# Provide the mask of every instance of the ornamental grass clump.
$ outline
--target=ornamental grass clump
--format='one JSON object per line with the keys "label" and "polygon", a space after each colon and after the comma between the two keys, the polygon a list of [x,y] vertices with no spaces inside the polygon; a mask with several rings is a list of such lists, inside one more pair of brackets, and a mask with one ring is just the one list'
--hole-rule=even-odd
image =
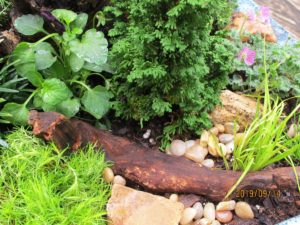
{"label": "ornamental grass clump", "polygon": [[110,194],[110,185],[106,184],[102,177],[103,170],[107,165],[104,159],[104,154],[100,152],[95,152],[92,146],[87,147],[86,151],[79,151],[68,156],[63,156],[64,152],[59,150],[52,144],[47,145],[27,132],[25,129],[21,128],[6,137],[9,147],[5,148],[0,148],[0,224],[48,224],[46,225],[94,224],[105,225],[106,221],[105,217],[106,213],[105,206]]}
{"label": "ornamental grass clump", "polygon": [[137,120],[141,123],[157,117],[168,116],[170,124],[165,128],[165,137],[188,131],[195,131],[200,134],[202,128],[210,127],[209,113],[219,101],[220,90],[226,86],[228,73],[232,72],[232,64],[234,56],[231,50],[233,44],[219,33],[215,32],[218,28],[222,28],[221,24],[225,24],[229,21],[232,10],[232,1],[222,0],[211,1],[207,0],[198,1],[192,0],[182,0],[178,1],[166,0],[147,0],[143,1],[129,0],[122,1],[112,0],[111,5],[105,8],[106,21],[113,21],[113,27],[109,32],[112,48],[110,54],[110,61],[115,71],[112,80],[112,89],[117,98],[114,107],[118,115],[124,118]]}
{"label": "ornamental grass clump", "polygon": [[[235,143],[235,148],[233,154],[234,159],[233,162],[233,169],[236,170],[243,171],[242,175],[236,183],[227,194],[226,198],[231,195],[236,188],[242,181],[248,172],[261,170],[268,166],[283,160],[287,160],[294,168],[294,165],[291,157],[300,147],[300,134],[290,139],[287,134],[287,127],[288,123],[300,108],[300,104],[295,107],[288,115],[285,115],[284,108],[285,110],[285,101],[276,100],[272,100],[270,96],[269,83],[269,79],[270,73],[267,69],[265,47],[264,45],[264,66],[261,70],[265,77],[264,82],[264,103],[262,108],[258,102],[257,113],[253,121],[246,130],[243,138],[239,143]],[[295,173],[297,181],[298,182],[297,172]]]}

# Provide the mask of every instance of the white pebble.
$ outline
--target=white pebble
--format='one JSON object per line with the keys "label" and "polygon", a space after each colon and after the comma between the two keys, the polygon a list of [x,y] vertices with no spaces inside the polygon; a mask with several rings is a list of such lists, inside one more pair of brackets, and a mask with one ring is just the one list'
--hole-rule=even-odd
{"label": "white pebble", "polygon": [[177,202],[179,197],[178,196],[177,194],[171,194],[169,198],[171,201],[176,202]]}
{"label": "white pebble", "polygon": [[297,132],[297,128],[296,124],[291,124],[291,125],[288,130],[287,135],[288,137],[292,138],[296,136]]}
{"label": "white pebble", "polygon": [[143,135],[144,140],[145,139],[148,139],[149,138],[151,134],[151,130],[149,128]]}
{"label": "white pebble", "polygon": [[231,154],[234,150],[234,141],[231,142],[227,144],[226,145],[226,152],[227,154]]}
{"label": "white pebble", "polygon": [[126,185],[126,181],[122,176],[118,175],[114,177],[113,184],[117,184],[125,186]]}
{"label": "white pebble", "polygon": [[182,214],[182,216],[180,220],[180,224],[182,225],[185,225],[191,223],[194,218],[196,214],[196,210],[193,208],[192,208],[188,207],[190,208],[185,208]]}
{"label": "white pebble", "polygon": [[212,222],[208,219],[206,218],[201,218],[203,219],[199,219],[194,222],[193,225],[211,225]]}
{"label": "white pebble", "polygon": [[199,163],[203,161],[208,153],[207,149],[206,149],[199,145],[194,145],[185,152],[185,157],[195,162]]}
{"label": "white pebble", "polygon": [[170,151],[173,155],[178,156],[182,156],[184,155],[186,151],[186,147],[185,142],[184,142],[181,140],[175,140],[173,141],[172,142],[170,147]]}
{"label": "white pebble", "polygon": [[211,221],[215,220],[215,207],[213,203],[207,203],[204,207],[204,211],[203,213],[205,218],[209,219]]}
{"label": "white pebble", "polygon": [[194,140],[187,140],[189,141],[185,141],[186,149],[188,149],[195,145],[196,143],[196,141]]}
{"label": "white pebble", "polygon": [[234,139],[234,135],[230,134],[222,134],[220,135],[219,136],[219,141],[224,144],[226,144],[232,142]]}
{"label": "white pebble", "polygon": [[213,168],[214,166],[214,161],[211,159],[205,159],[204,162],[203,160],[201,164],[206,167],[209,168]]}
{"label": "white pebble", "polygon": [[211,224],[212,225],[221,225],[221,224],[218,220],[214,220]]}
{"label": "white pebble", "polygon": [[202,204],[200,202],[196,202],[193,206],[194,210],[195,208],[197,212],[194,218],[197,219],[199,219],[203,217],[203,212],[204,210]]}

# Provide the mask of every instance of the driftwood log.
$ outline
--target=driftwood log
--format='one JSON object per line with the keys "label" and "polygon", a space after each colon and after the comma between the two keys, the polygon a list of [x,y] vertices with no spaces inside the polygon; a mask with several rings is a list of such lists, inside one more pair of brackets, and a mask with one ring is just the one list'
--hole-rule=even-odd
{"label": "driftwood log", "polygon": [[[123,176],[128,180],[141,186],[147,190],[157,193],[190,193],[202,195],[217,201],[222,200],[228,191],[235,183],[241,174],[240,172],[211,169],[201,167],[197,164],[182,157],[171,156],[155,150],[151,150],[138,144],[121,137],[118,137],[110,133],[96,128],[82,121],[73,119],[68,119],[58,113],[48,112],[42,113],[35,111],[31,111],[30,115],[29,122],[33,127],[34,134],[39,136],[48,141],[52,141],[61,149],[68,147],[73,151],[92,142],[98,148],[104,149],[107,159],[114,163],[113,169],[115,173]],[[292,168],[286,167],[249,173],[237,189],[282,190],[296,190],[295,175]],[[299,176],[300,168],[296,168]]]}

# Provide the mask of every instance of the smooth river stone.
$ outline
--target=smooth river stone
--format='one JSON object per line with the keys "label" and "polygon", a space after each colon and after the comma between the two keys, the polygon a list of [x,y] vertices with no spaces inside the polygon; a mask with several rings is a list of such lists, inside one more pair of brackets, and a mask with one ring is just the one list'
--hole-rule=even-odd
{"label": "smooth river stone", "polygon": [[195,162],[199,163],[203,161],[208,153],[207,149],[206,149],[201,146],[197,144],[193,146],[186,151],[185,156],[187,158]]}
{"label": "smooth river stone", "polygon": [[185,154],[186,150],[186,146],[185,142],[184,142],[181,140],[173,140],[170,146],[170,153],[171,151],[172,155],[179,156],[183,156]]}
{"label": "smooth river stone", "polygon": [[196,213],[196,209],[192,208],[188,207],[190,208],[185,208],[182,214],[182,216],[180,220],[180,224],[182,225],[186,225],[192,222],[197,212]]}
{"label": "smooth river stone", "polygon": [[254,218],[254,214],[249,204],[245,202],[237,202],[235,208],[235,212],[237,216],[243,219],[252,219]]}
{"label": "smooth river stone", "polygon": [[235,209],[236,203],[234,200],[229,200],[231,201],[225,201],[221,202],[216,206],[216,210],[218,211],[222,211],[233,210]]}
{"label": "smooth river stone", "polygon": [[117,184],[125,186],[126,185],[126,181],[122,176],[118,175],[114,177],[113,184]]}
{"label": "smooth river stone", "polygon": [[218,129],[219,133],[224,133],[225,129],[224,125],[220,124],[216,124],[215,127]]}
{"label": "smooth river stone", "polygon": [[219,222],[224,223],[229,223],[233,218],[233,213],[230,211],[217,211],[216,214],[216,218]]}
{"label": "smooth river stone", "polygon": [[204,218],[206,218],[210,220],[211,221],[215,220],[215,207],[213,203],[206,203],[206,205],[204,207]]}
{"label": "smooth river stone", "polygon": [[103,177],[106,182],[109,183],[113,182],[114,178],[114,174],[112,169],[110,168],[105,168],[103,172]]}
{"label": "smooth river stone", "polygon": [[196,213],[197,212],[194,218],[197,219],[199,219],[203,217],[203,214],[204,210],[202,204],[199,202],[195,203],[193,206],[193,208],[196,209]]}
{"label": "smooth river stone", "polygon": [[230,134],[222,134],[220,135],[219,136],[219,141],[224,144],[226,144],[232,142],[234,139],[234,135]]}
{"label": "smooth river stone", "polygon": [[228,122],[224,124],[225,128],[225,133],[232,134],[237,133],[239,131],[240,127],[237,123],[229,122]]}
{"label": "smooth river stone", "polygon": [[214,166],[214,161],[211,159],[206,159],[200,164],[208,168],[213,168]]}

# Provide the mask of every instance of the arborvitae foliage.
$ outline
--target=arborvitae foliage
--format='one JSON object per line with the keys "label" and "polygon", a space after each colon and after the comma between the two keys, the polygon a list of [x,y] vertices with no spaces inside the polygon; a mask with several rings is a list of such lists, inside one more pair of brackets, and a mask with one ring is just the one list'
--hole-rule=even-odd
{"label": "arborvitae foliage", "polygon": [[115,107],[117,114],[127,119],[134,119],[143,122],[168,113],[172,119],[170,126],[165,128],[165,133],[168,137],[173,134],[188,131],[200,132],[202,128],[211,126],[208,114],[219,101],[220,90],[227,85],[227,75],[232,69],[231,63],[234,56],[230,51],[231,45],[230,41],[215,33],[216,27],[220,27],[229,20],[233,4],[226,0],[142,0],[111,0],[111,6],[105,8],[106,17],[113,21],[113,27],[109,32],[112,46],[110,60],[115,71],[112,81],[112,88],[116,94],[117,100]]}

